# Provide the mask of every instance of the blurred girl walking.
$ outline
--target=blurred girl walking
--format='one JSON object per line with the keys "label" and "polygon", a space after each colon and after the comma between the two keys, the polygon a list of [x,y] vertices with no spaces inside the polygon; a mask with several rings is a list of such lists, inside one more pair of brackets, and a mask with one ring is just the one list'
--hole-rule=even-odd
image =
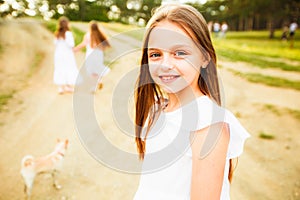
{"label": "blurred girl walking", "polygon": [[107,74],[110,70],[109,68],[104,65],[104,51],[111,46],[107,39],[106,35],[100,30],[96,21],[91,21],[90,24],[89,30],[85,35],[81,43],[74,48],[75,53],[76,52],[85,47],[86,47],[86,53],[84,66],[89,77],[90,76],[91,77],[93,82],[96,83],[98,88],[101,89],[103,85],[101,80],[103,76]]}
{"label": "blurred girl walking", "polygon": [[55,33],[55,39],[54,44],[55,42],[54,65],[54,82],[58,87],[58,94],[62,94],[66,92],[73,92],[76,79],[79,73],[77,67],[75,58],[73,50],[74,45],[75,45],[73,36],[70,30],[69,25],[69,20],[65,17],[61,17],[58,22],[57,29]]}

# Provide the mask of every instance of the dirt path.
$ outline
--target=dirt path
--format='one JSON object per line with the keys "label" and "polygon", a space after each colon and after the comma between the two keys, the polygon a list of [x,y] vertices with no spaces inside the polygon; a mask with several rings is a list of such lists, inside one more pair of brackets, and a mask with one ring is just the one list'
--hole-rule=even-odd
{"label": "dirt path", "polygon": [[[32,199],[74,199],[78,200],[89,199],[113,200],[118,199],[131,200],[137,188],[139,176],[116,171],[97,162],[86,150],[81,144],[74,118],[73,96],[71,94],[57,95],[56,88],[52,83],[53,65],[53,54],[52,35],[43,29],[38,34],[43,35],[46,55],[39,70],[30,80],[26,87],[16,94],[15,99],[9,104],[6,112],[0,113],[1,124],[0,129],[0,179],[2,183],[0,190],[0,199],[7,200],[23,199],[23,183],[19,172],[21,158],[28,153],[37,156],[45,155],[53,149],[56,138],[67,138],[71,141],[59,179],[63,187],[61,190],[56,190],[51,187],[51,177],[47,174],[43,174],[37,177],[33,192]],[[300,123],[286,108],[300,111],[300,93],[293,90],[285,90],[247,82],[243,79],[236,77],[224,67],[220,72],[224,89],[226,106],[239,117],[242,122],[252,135],[246,144],[245,152],[239,161],[232,187],[232,199],[240,199],[247,200],[300,199],[300,164],[299,153],[300,137],[299,133]],[[135,151],[134,142],[132,138],[125,135],[116,124],[116,120],[112,113],[112,101],[114,93],[124,75],[136,68],[140,54],[137,50],[121,55],[126,49],[137,49],[139,41],[126,42],[118,37],[112,43],[113,48],[107,56],[113,58],[112,69],[109,75],[103,79],[104,88],[94,94],[94,104],[96,118],[110,140],[115,145],[127,151]],[[262,132],[273,135],[275,139],[271,140],[266,140],[259,137]],[[84,53],[76,53],[78,65],[82,64],[84,57]],[[75,25],[86,30],[86,25],[79,25]],[[269,108],[266,104],[274,106],[276,111]],[[109,31],[110,36],[115,35]],[[130,99],[128,105],[132,104]]]}
{"label": "dirt path", "polygon": [[[64,189],[57,191],[51,187],[51,177],[47,174],[43,174],[37,177],[33,192],[32,199],[132,199],[138,183],[138,176],[119,172],[108,168],[95,161],[89,153],[82,146],[76,131],[76,126],[74,122],[73,107],[73,97],[71,94],[61,95],[57,95],[56,88],[52,83],[53,67],[53,53],[54,49],[52,41],[52,35],[46,31],[38,32],[46,37],[47,53],[40,70],[37,74],[32,77],[26,87],[18,93],[6,112],[1,114],[1,125],[0,130],[1,134],[0,147],[0,179],[3,184],[0,188],[0,199],[23,199],[23,183],[19,172],[21,159],[24,155],[29,154],[36,156],[46,155],[52,151],[55,144],[56,138],[69,138],[70,144],[64,163],[64,167],[59,179]],[[104,89],[95,93],[95,102],[99,102],[105,108],[110,107],[111,95],[114,85],[120,78],[122,74],[135,65],[129,65],[136,60],[131,58],[127,59],[121,68],[112,71],[104,82]],[[76,54],[79,67],[82,64],[84,56],[83,52]],[[115,129],[113,124],[108,124],[107,128]],[[17,104],[18,100],[22,100],[22,104]],[[102,113],[99,113],[100,119],[102,119]]]}

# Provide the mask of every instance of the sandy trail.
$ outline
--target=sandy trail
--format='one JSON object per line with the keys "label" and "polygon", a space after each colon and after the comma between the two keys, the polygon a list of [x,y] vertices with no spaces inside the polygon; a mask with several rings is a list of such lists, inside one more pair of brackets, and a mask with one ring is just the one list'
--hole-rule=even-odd
{"label": "sandy trail", "polygon": [[[74,117],[73,94],[57,95],[56,88],[52,83],[53,67],[53,51],[52,34],[40,28],[36,35],[43,35],[43,43],[45,58],[41,64],[40,69],[16,95],[14,100],[8,105],[7,111],[0,113],[1,124],[0,129],[0,178],[2,182],[0,189],[0,199],[6,200],[15,199],[23,199],[23,183],[19,172],[21,158],[28,153],[37,156],[45,155],[53,149],[56,138],[67,138],[71,141],[59,179],[63,187],[61,190],[55,190],[51,185],[51,177],[47,174],[43,174],[37,177],[33,192],[32,199],[99,199],[103,200],[126,199],[131,200],[137,188],[139,176],[116,171],[97,162],[86,150],[81,143]],[[238,165],[232,186],[232,199],[240,199],[247,200],[300,199],[300,161],[299,156],[300,137],[299,133],[300,123],[286,108],[300,111],[300,92],[296,91],[270,87],[258,84],[250,83],[234,75],[224,67],[220,71],[225,97],[225,105],[235,114],[239,117],[243,125],[248,129],[252,136],[246,143],[245,151]],[[136,50],[139,46],[139,42],[122,35],[114,39],[112,44],[113,48],[107,53],[108,60],[112,61],[112,69],[109,75],[103,79],[104,88],[94,94],[94,106],[96,118],[107,137],[113,144],[127,151],[135,151],[134,140],[122,132],[121,128],[116,125],[116,119],[112,113],[112,100],[122,78],[130,72],[135,73],[140,53]],[[263,132],[268,133],[274,136],[274,140],[264,140],[258,136]],[[76,54],[78,66],[82,64],[85,55],[81,52]],[[74,23],[74,25],[87,31],[87,24]],[[266,104],[276,107],[276,112],[266,108]],[[127,105],[133,105],[130,98]],[[110,38],[115,34],[109,31]],[[117,94],[121,96],[129,94]],[[28,40],[33,39],[28,36]],[[132,50],[129,54],[128,50]]]}

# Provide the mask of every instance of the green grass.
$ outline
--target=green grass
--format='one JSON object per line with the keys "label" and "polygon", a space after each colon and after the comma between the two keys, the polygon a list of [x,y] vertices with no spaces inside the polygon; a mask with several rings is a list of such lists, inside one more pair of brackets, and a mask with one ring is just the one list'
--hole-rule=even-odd
{"label": "green grass", "polygon": [[108,29],[118,33],[122,33],[138,40],[143,40],[143,36],[144,32],[145,29],[134,25],[127,25],[119,23],[115,23],[109,22],[111,23],[101,23],[104,27]]}
{"label": "green grass", "polygon": [[279,116],[283,115],[282,114],[276,106],[269,104],[265,104],[264,107],[265,109],[270,111],[276,115]]}
{"label": "green grass", "polygon": [[300,111],[298,110],[296,110],[288,108],[284,108],[269,104],[264,104],[263,107],[264,110],[267,110],[278,116],[284,116],[289,115],[293,117],[295,119],[299,121],[300,121]]}
{"label": "green grass", "polygon": [[246,79],[251,82],[257,83],[261,83],[266,85],[276,87],[287,88],[291,89],[300,90],[300,82],[298,81],[291,81],[283,78],[279,78],[275,77],[267,76],[256,73],[244,73],[240,72],[230,69],[230,71],[231,71],[236,75]]}
{"label": "green grass", "polygon": [[27,75],[29,79],[39,68],[39,67],[45,56],[45,53],[40,51],[41,52],[37,52],[36,51],[35,56],[32,61],[31,64],[29,71],[29,73]]}
{"label": "green grass", "polygon": [[54,33],[56,29],[57,25],[57,21],[55,20],[51,20],[49,21],[43,21],[43,24],[46,28],[47,29],[51,32]]}
{"label": "green grass", "polygon": [[7,104],[12,97],[13,99],[13,96],[15,92],[13,91],[9,92],[8,92],[0,94],[0,112],[2,112],[5,105],[7,105]]}
{"label": "green grass", "polygon": [[246,62],[261,68],[275,68],[280,69],[286,71],[291,71],[300,72],[300,67],[298,66],[292,65],[285,62],[275,61],[270,61],[266,60],[264,56],[259,55],[255,52],[251,53],[248,52],[242,53],[238,50],[234,49],[227,48],[229,49],[218,49],[217,51],[217,55],[228,59],[231,61],[239,61]]}
{"label": "green grass", "polygon": [[[291,49],[289,41],[281,41],[280,36],[281,32],[276,30],[274,39],[268,39],[268,31],[253,31],[251,32],[228,32],[226,38],[215,38],[213,35],[213,41],[217,54],[219,57],[228,59],[232,61],[239,61],[246,62],[258,67],[265,68],[277,68],[282,70],[291,71],[300,71],[300,36],[296,34],[296,36],[293,49]],[[299,62],[299,66],[297,63],[292,66],[291,62]]]}
{"label": "green grass", "polygon": [[296,119],[300,121],[300,111],[298,110],[287,109],[288,113],[290,114]]}
{"label": "green grass", "polygon": [[73,34],[75,42],[75,45],[79,44],[82,40],[84,36],[84,34],[86,33],[81,30],[75,27],[72,27],[71,30]]}
{"label": "green grass", "polygon": [[259,135],[259,137],[263,139],[266,139],[271,140],[276,138],[272,135],[268,133],[261,131]]}

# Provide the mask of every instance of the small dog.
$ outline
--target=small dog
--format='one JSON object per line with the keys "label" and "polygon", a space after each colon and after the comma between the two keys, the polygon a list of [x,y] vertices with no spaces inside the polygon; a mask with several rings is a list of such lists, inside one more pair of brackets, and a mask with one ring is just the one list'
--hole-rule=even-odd
{"label": "small dog", "polygon": [[49,172],[52,174],[53,180],[53,185],[56,189],[60,189],[62,187],[56,182],[55,177],[57,172],[61,169],[64,158],[68,145],[69,141],[67,139],[62,141],[59,139],[57,139],[57,143],[53,152],[47,155],[42,157],[34,158],[33,156],[29,155],[24,156],[21,162],[21,174],[24,180],[25,188],[24,186],[24,191],[28,199],[30,199],[32,189],[34,181],[35,178],[37,174],[44,172]]}

